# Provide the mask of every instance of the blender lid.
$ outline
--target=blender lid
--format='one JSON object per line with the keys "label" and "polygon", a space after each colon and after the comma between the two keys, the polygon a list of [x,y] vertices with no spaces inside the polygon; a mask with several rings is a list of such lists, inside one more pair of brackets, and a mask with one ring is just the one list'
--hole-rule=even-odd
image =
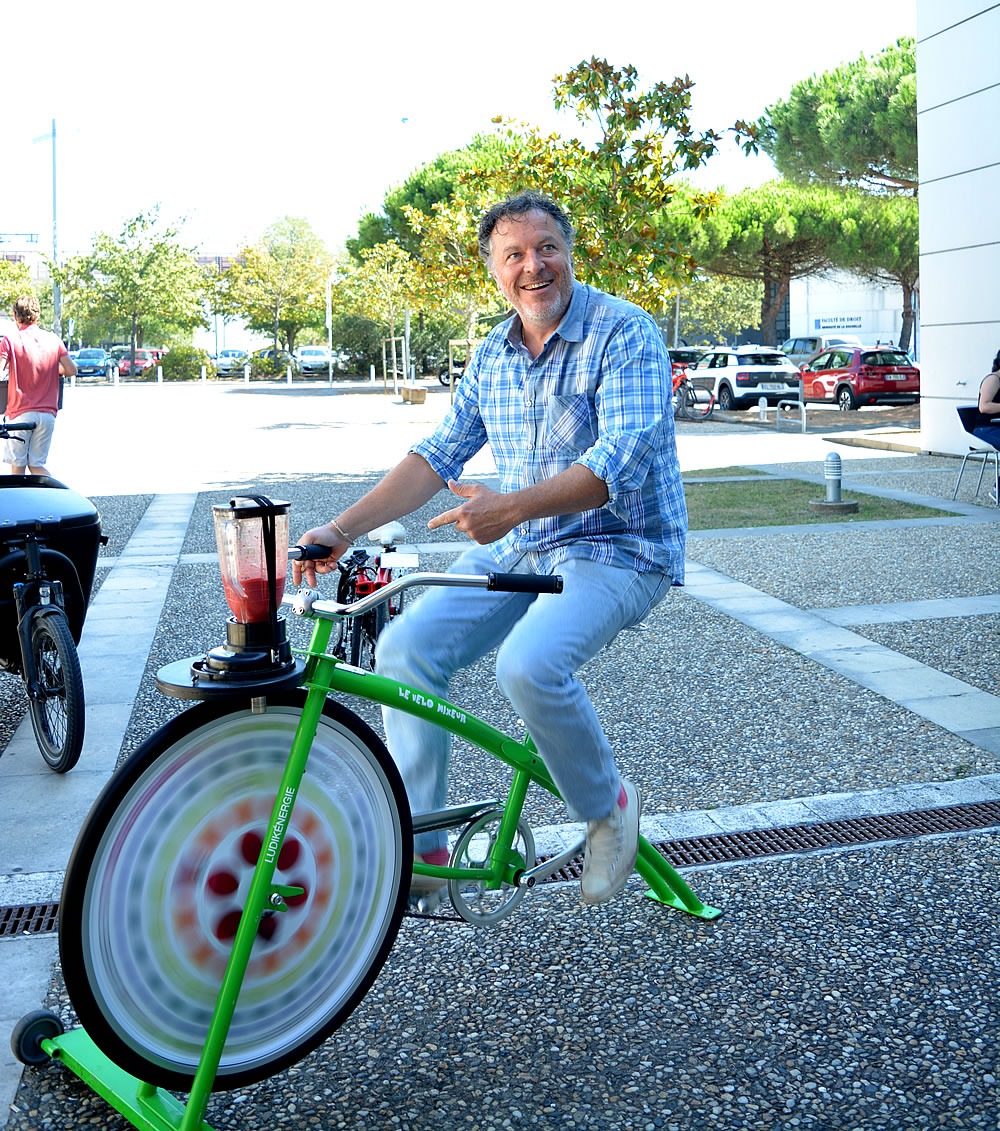
{"label": "blender lid", "polygon": [[234,519],[241,519],[267,516],[287,513],[291,505],[288,501],[276,500],[272,501],[263,496],[238,496],[230,500],[229,506],[222,504],[216,504],[212,506],[213,513],[220,517]]}

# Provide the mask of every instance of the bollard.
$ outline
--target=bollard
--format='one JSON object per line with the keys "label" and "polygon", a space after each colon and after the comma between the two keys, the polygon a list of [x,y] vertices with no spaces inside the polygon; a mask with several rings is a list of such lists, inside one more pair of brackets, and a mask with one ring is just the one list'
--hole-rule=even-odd
{"label": "bollard", "polygon": [[826,488],[826,499],[812,500],[808,504],[811,510],[819,513],[842,514],[848,514],[857,513],[859,504],[855,501],[843,501],[841,496],[842,464],[840,455],[835,452],[831,452],[826,455],[824,462],[824,476]]}
{"label": "bollard", "polygon": [[761,396],[758,400],[759,418],[762,422],[766,420],[766,411],[768,402],[766,397]]}
{"label": "bollard", "polygon": [[841,503],[842,463],[841,458],[837,452],[831,452],[826,455],[824,463],[824,475],[826,483],[826,502],[831,503]]}

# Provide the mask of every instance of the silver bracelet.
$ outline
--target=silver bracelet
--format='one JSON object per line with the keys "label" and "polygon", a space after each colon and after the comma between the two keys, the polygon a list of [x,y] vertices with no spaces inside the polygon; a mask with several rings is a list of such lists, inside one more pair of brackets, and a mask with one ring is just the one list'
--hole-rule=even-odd
{"label": "silver bracelet", "polygon": [[329,523],[343,539],[349,543],[353,543],[353,539],[347,534],[336,519],[331,519]]}

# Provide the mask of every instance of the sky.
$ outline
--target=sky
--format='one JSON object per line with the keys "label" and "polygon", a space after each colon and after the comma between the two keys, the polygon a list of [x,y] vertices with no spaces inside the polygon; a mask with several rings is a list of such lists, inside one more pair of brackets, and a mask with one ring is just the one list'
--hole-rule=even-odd
{"label": "sky", "polygon": [[[248,0],[172,0],[159,4],[41,0],[16,34],[4,28],[5,173],[0,190],[0,233],[36,233],[47,254],[53,243],[52,121],[56,123],[55,168],[56,242],[59,259],[88,251],[97,233],[118,234],[129,219],[158,205],[162,219],[179,226],[183,243],[209,255],[232,254],[284,216],[306,219],[334,253],[357,231],[358,221],[419,166],[489,130],[497,114],[570,135],[576,120],[552,107],[552,79],[592,56],[636,67],[642,86],[688,74],[694,82],[692,115],[695,127],[723,129],[740,118],[751,121],[788,94],[795,82],[915,34],[915,0],[845,0],[823,5],[800,0],[684,0],[580,0],[508,7],[468,0],[383,1],[371,7],[334,0],[301,0],[289,5]],[[734,191],[769,180],[775,173],[767,157],[747,158],[730,146],[701,172],[700,182]]]}

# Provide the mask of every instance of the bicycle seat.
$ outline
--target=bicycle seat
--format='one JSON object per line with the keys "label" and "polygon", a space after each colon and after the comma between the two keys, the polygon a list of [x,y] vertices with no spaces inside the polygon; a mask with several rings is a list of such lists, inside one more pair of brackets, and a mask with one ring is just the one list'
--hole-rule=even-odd
{"label": "bicycle seat", "polygon": [[384,546],[391,546],[406,540],[406,531],[403,525],[397,521],[393,521],[369,532],[368,537],[372,543]]}

